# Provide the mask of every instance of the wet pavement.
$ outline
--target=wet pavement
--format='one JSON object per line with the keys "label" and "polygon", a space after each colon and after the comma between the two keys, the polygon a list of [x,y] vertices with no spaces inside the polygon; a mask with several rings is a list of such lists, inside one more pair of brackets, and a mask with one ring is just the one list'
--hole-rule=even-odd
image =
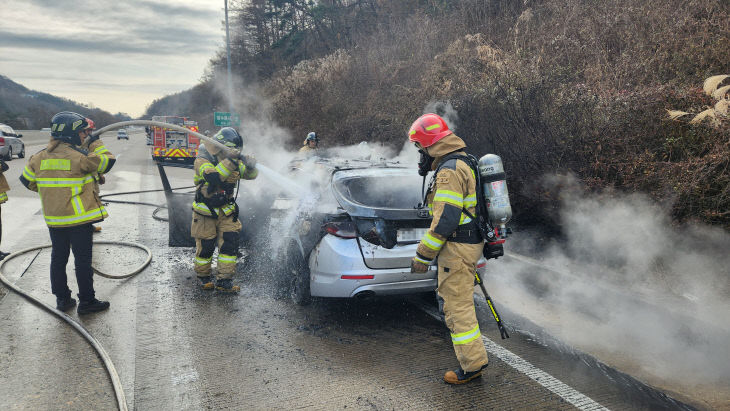
{"label": "wet pavement", "polygon": [[[100,341],[113,360],[122,381],[129,409],[349,409],[568,409],[593,409],[598,405],[613,409],[648,409],[685,407],[621,374],[609,370],[585,356],[557,350],[528,334],[511,329],[511,339],[500,340],[498,329],[482,302],[477,309],[486,343],[490,349],[490,364],[483,378],[464,386],[447,386],[441,379],[445,371],[457,367],[448,332],[438,319],[431,296],[361,300],[320,299],[305,307],[294,305],[276,289],[275,262],[260,263],[251,252],[240,260],[236,281],[243,288],[238,296],[200,290],[192,269],[193,249],[167,247],[167,223],[152,219],[153,207],[110,203],[110,216],[95,239],[140,242],[153,250],[153,263],[138,276],[118,281],[94,277],[98,298],[111,300],[111,310],[77,319]],[[100,360],[88,344],[67,325],[0,287],[0,403],[3,409],[116,409],[112,387]],[[16,181],[24,159],[10,162],[11,201],[3,206],[4,250],[14,251],[50,241],[39,211],[39,199]],[[119,158],[101,193],[161,188],[160,180],[141,133],[131,134],[129,141],[118,141],[109,132],[104,141]],[[5,274],[20,287],[51,305],[54,301],[48,280],[49,250],[18,258],[6,265]],[[126,272],[144,259],[144,252],[106,245],[95,249],[95,264],[104,271]],[[191,170],[167,169],[173,187],[189,185]],[[164,203],[162,193],[129,194],[126,200]],[[514,320],[506,307],[500,307],[499,291],[492,294],[507,324]],[[76,291],[71,262],[69,269],[69,286]],[[41,148],[27,147],[29,155]]]}

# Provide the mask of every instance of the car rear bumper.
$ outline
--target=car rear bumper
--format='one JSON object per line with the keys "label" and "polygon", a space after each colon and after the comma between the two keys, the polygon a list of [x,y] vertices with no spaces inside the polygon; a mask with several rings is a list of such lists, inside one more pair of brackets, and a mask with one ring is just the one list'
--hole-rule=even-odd
{"label": "car rear bumper", "polygon": [[[324,236],[309,256],[310,278],[310,291],[312,296],[350,298],[362,293],[380,295],[406,294],[433,291],[437,285],[437,273],[435,269],[422,274],[415,274],[410,272],[410,267],[406,267],[375,269],[368,268],[365,264],[356,239],[345,239],[329,235]],[[414,244],[413,250],[414,256],[416,247]]]}

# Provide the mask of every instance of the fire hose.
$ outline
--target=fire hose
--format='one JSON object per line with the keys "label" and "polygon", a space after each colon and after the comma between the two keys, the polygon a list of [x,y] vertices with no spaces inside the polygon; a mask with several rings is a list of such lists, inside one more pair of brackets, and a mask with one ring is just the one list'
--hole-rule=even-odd
{"label": "fire hose", "polygon": [[[118,374],[109,356],[101,345],[85,327],[66,314],[43,302],[39,299],[29,294],[11,282],[4,276],[2,271],[5,264],[9,261],[21,255],[34,251],[53,247],[49,244],[32,247],[12,253],[0,262],[0,282],[10,290],[24,298],[35,305],[52,314],[58,317],[70,325],[91,345],[98,354],[104,365],[113,386],[119,410],[126,411],[127,407],[125,396],[122,384]],[[131,277],[138,274],[151,263],[152,255],[151,250],[145,246],[137,243],[118,241],[95,241],[94,244],[100,244],[119,245],[138,248],[141,249],[147,253],[147,259],[137,268],[129,273],[121,275],[112,275],[101,271],[96,268],[92,267],[95,273],[103,277],[113,279],[123,279]]]}

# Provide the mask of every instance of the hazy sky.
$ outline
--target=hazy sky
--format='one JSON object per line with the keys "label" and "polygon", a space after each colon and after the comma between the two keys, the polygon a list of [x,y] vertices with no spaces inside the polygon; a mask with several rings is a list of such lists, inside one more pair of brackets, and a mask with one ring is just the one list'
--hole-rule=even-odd
{"label": "hazy sky", "polygon": [[124,112],[138,117],[154,99],[195,86],[202,76],[209,60],[225,41],[223,0],[0,0],[0,73],[29,88],[92,105],[113,113]]}

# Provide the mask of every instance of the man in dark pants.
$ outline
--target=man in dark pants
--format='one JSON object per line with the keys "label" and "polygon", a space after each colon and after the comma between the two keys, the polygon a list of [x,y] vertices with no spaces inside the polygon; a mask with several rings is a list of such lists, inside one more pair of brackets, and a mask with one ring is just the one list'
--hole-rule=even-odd
{"label": "man in dark pants", "polygon": [[88,152],[79,147],[86,138],[96,139],[91,134],[91,121],[78,113],[62,112],[53,116],[51,120],[52,139],[47,147],[29,158],[20,180],[30,190],[39,192],[45,221],[48,226],[52,244],[51,267],[50,271],[52,290],[57,300],[57,309],[65,311],[77,305],[67,284],[66,266],[70,251],[74,252],[75,266],[80,302],[76,312],[84,314],[105,310],[110,306],[109,302],[97,300],[95,296],[91,264],[92,254],[92,223],[101,221],[108,216],[94,187],[96,174],[104,174],[112,168],[115,159],[101,152]]}
{"label": "man in dark pants", "polygon": [[[6,191],[10,190],[10,188],[5,177],[3,173],[9,169],[6,163],[0,158],[0,204],[7,202],[8,198]],[[0,260],[2,260],[10,254],[0,251]],[[2,221],[0,215],[0,243],[1,245],[2,233]]]}

